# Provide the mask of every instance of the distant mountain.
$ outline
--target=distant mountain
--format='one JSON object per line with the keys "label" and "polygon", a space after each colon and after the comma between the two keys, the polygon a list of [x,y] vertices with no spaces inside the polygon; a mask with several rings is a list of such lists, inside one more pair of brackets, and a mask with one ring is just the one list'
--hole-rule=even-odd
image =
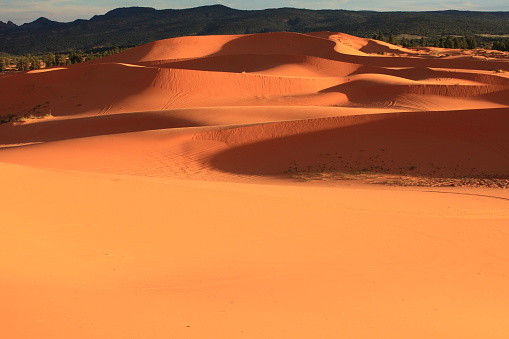
{"label": "distant mountain", "polygon": [[53,21],[52,21],[44,17],[40,17],[40,18],[30,23],[23,24],[18,30],[33,31],[38,31],[57,28],[61,27],[65,24]]}
{"label": "distant mountain", "polygon": [[339,31],[363,37],[370,37],[375,33],[381,32],[385,34],[410,34],[429,37],[451,35],[496,34],[509,34],[509,12],[479,12],[457,11],[415,12],[385,12],[334,10],[313,10],[289,8],[258,10],[238,10],[220,5],[214,5],[194,8],[177,10],[172,9],[162,10],[146,7],[132,7],[115,9],[103,15],[97,15],[88,20],[77,20],[67,23],[56,22],[43,18],[18,26],[10,22],[6,23],[0,22],[0,52],[15,54],[58,52],[80,49],[86,50],[97,47],[106,47],[138,45],[160,39],[189,35],[237,34],[283,31],[305,32],[318,31]]}
{"label": "distant mountain", "polygon": [[9,21],[6,23],[0,21],[0,37],[4,32],[8,33],[16,29],[18,26],[11,21]]}

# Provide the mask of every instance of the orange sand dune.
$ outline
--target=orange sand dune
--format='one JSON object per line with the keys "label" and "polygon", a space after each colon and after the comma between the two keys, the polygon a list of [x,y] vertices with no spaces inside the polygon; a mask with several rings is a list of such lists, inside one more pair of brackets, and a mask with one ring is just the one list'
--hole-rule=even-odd
{"label": "orange sand dune", "polygon": [[280,32],[248,35],[213,36],[203,36],[176,38],[158,41],[134,48],[119,55],[109,56],[106,60],[117,62],[135,63],[160,60],[191,59],[215,55],[255,54],[259,55],[274,54],[285,54],[335,58],[336,54],[334,50],[335,43],[331,40],[298,33]]}
{"label": "orange sand dune", "polygon": [[[466,111],[403,113],[376,114],[366,116],[362,115],[286,122],[264,125],[248,126],[204,133],[200,138],[224,142],[230,147],[211,159],[212,165],[226,171],[254,174],[269,174],[276,175],[291,167],[298,167],[302,169],[310,167],[317,169],[323,166],[328,171],[371,171],[398,174],[418,174],[430,176],[452,176],[456,177],[488,175],[509,178],[509,136],[505,123],[508,117],[506,109],[483,110]],[[479,119],[479,113],[484,117]]]}
{"label": "orange sand dune", "polygon": [[[133,114],[128,116],[140,121],[137,125],[126,117],[124,122],[149,130],[143,133],[118,134],[119,117],[110,114],[113,119],[97,119],[92,122],[76,119],[70,124],[52,127],[40,132],[50,135],[53,127],[54,136],[59,136],[58,142],[48,143],[52,139],[17,139],[18,143],[39,142],[35,145],[4,150],[0,154],[2,160],[36,166],[63,169],[93,170],[103,172],[111,172],[114,167],[121,173],[144,173],[154,176],[172,176],[185,172],[186,167],[193,171],[208,172],[214,169],[224,172],[254,176],[266,175],[281,176],[289,169],[303,170],[308,168],[317,171],[323,167],[325,171],[354,172],[364,171],[395,174],[453,177],[491,177],[509,178],[509,136],[506,125],[507,113],[504,109],[440,112],[414,112],[359,115],[352,115],[315,119],[308,119],[259,124],[186,129],[181,128],[195,126],[192,120],[165,119],[161,116],[150,117],[147,111],[145,121]],[[95,133],[91,138],[82,139],[77,136],[71,140],[62,140],[66,135],[62,127],[72,130],[73,126],[83,126],[88,133]],[[147,124],[159,125],[157,132]]]}
{"label": "orange sand dune", "polygon": [[509,278],[509,61],[486,57],[487,51],[410,49],[336,32],[297,33],[283,32],[248,35],[184,37],[153,42],[109,57],[74,65],[2,76],[0,82],[0,169],[3,199],[0,205],[0,287],[2,338],[406,338],[508,338]]}
{"label": "orange sand dune", "polygon": [[340,77],[349,75],[355,72],[362,65],[347,63],[305,55],[273,54],[237,54],[233,55],[220,55],[180,61],[171,61],[163,60],[142,62],[137,64],[156,67],[188,69],[209,71],[243,73],[254,73],[281,76],[317,77],[326,76]]}
{"label": "orange sand dune", "polygon": [[[476,99],[478,108],[492,108],[507,104],[506,91],[509,87],[509,81],[504,74],[485,70],[508,68],[506,61],[465,61],[420,58],[412,57],[391,58],[338,53],[336,46],[342,42],[294,33],[272,33],[257,35],[194,37],[188,38],[169,39],[138,47],[104,59],[45,72],[36,71],[21,75],[0,78],[0,86],[5,89],[0,93],[0,111],[20,115],[50,113],[54,116],[109,114],[196,107],[239,106],[364,106],[384,108],[394,106],[409,110],[426,110],[428,107],[405,105],[407,95],[437,95],[447,99],[454,98]],[[456,100],[449,105],[429,106],[431,110],[468,109],[469,105],[459,107]],[[180,53],[186,51],[195,53],[185,59]],[[20,93],[31,93],[16,101]],[[467,69],[484,71],[473,72]]]}

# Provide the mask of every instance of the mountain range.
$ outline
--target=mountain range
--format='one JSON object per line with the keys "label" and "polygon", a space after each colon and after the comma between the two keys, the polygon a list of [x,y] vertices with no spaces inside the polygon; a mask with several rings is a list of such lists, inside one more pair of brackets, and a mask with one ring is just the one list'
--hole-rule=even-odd
{"label": "mountain range", "polygon": [[118,46],[134,46],[157,40],[181,36],[201,35],[237,34],[289,31],[305,33],[315,31],[337,31],[368,38],[379,32],[386,34],[408,34],[431,37],[454,35],[467,36],[477,34],[504,35],[509,33],[509,12],[434,11],[430,12],[391,12],[328,10],[315,10],[288,8],[257,10],[239,10],[220,5],[212,5],[186,9],[174,9],[158,10],[148,7],[138,7],[118,8],[110,11],[103,15],[97,15],[87,20],[80,19],[65,23],[53,21],[43,17],[31,22],[19,26],[10,21],[6,23],[0,21],[0,52],[19,55],[29,53],[36,54]]}

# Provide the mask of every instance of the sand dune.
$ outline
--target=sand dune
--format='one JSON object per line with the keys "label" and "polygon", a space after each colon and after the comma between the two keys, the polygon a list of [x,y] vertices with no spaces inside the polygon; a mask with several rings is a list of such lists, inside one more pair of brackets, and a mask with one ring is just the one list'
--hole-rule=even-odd
{"label": "sand dune", "polygon": [[[221,141],[230,146],[228,150],[219,154],[211,160],[213,165],[233,172],[276,175],[290,168],[304,169],[310,166],[317,171],[323,167],[326,171],[354,172],[363,171],[399,174],[417,174],[429,176],[454,177],[466,177],[486,175],[509,178],[509,137],[505,124],[508,115],[504,108],[484,111],[462,111],[376,114],[365,116],[350,116],[276,123],[270,126],[258,125],[204,133],[201,137],[205,139]],[[483,114],[483,120],[478,119],[479,114]]]}
{"label": "sand dune", "polygon": [[266,337],[289,338],[507,338],[509,244],[509,62],[482,50],[470,51],[428,48],[410,49],[336,32],[295,33],[285,32],[248,35],[184,37],[153,42],[109,57],[74,65],[0,76],[0,165],[3,198],[0,207],[0,271],[2,334],[7,338],[261,338]]}

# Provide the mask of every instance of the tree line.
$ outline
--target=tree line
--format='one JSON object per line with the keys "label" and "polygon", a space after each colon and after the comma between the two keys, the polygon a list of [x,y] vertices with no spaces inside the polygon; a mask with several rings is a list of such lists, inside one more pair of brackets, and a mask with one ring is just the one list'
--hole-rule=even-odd
{"label": "tree line", "polygon": [[505,51],[509,51],[509,39],[502,39],[504,40],[497,41],[494,43],[492,49],[496,50]]}
{"label": "tree line", "polygon": [[8,70],[26,71],[57,66],[64,66],[78,63],[104,57],[115,54],[127,49],[126,47],[116,47],[109,49],[96,49],[88,52],[84,52],[80,50],[74,51],[67,53],[55,54],[51,52],[41,55],[36,55],[28,54],[20,56],[14,56],[6,55],[0,56],[0,72]]}
{"label": "tree line", "polygon": [[404,37],[404,36],[398,39],[392,34],[387,38],[385,36],[381,31],[377,34],[373,35],[373,39],[390,43],[396,45],[400,45],[405,48],[422,47],[435,47],[440,48],[463,49],[474,49],[478,47],[478,43],[475,37],[455,37],[449,36],[445,37],[431,38],[422,37],[418,39],[408,39]]}

